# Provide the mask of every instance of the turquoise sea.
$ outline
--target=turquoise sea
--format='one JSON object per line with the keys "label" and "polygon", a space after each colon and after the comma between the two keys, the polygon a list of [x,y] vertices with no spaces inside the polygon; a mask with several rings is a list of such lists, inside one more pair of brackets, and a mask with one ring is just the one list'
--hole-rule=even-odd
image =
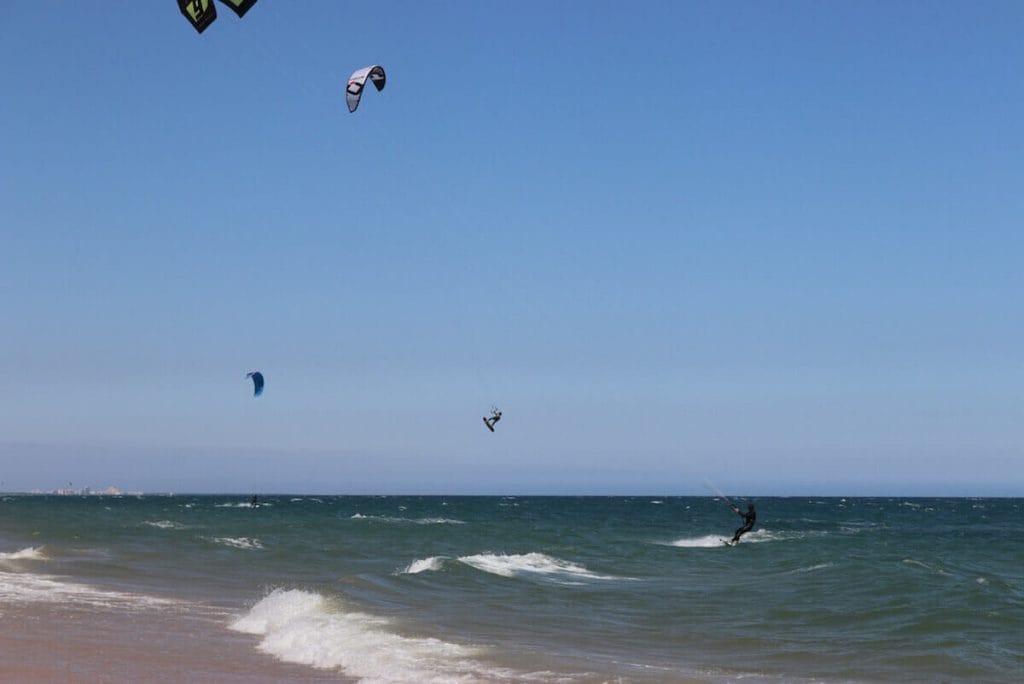
{"label": "turquoise sea", "polygon": [[[757,497],[758,526],[734,548],[721,544],[742,521],[720,499],[708,497],[624,497],[260,496],[260,507],[250,508],[248,495],[61,496],[7,495],[0,499],[0,628],[9,637],[38,616],[64,622],[74,615],[104,615],[105,624],[131,624],[133,634],[146,634],[146,625],[189,618],[219,659],[256,658],[270,667],[292,664],[291,676],[375,682],[673,682],[1024,682],[1024,499]],[[179,679],[203,680],[201,666],[183,663]],[[156,638],[145,641],[157,656],[163,645]]]}

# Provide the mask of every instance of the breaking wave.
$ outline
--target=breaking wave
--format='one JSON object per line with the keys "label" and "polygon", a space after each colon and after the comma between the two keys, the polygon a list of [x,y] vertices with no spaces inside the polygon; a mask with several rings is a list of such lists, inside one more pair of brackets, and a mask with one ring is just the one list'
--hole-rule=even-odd
{"label": "breaking wave", "polygon": [[229,626],[232,630],[259,636],[258,649],[282,661],[324,669],[339,670],[362,681],[400,683],[476,682],[483,681],[519,681],[536,678],[542,673],[518,673],[509,669],[488,666],[478,660],[486,651],[477,647],[458,644],[431,637],[406,636],[398,632],[397,625],[387,619],[348,609],[341,603],[309,591],[275,589]]}
{"label": "breaking wave", "polygon": [[0,560],[46,560],[47,556],[43,552],[43,546],[38,547],[29,547],[13,552],[0,552]]}

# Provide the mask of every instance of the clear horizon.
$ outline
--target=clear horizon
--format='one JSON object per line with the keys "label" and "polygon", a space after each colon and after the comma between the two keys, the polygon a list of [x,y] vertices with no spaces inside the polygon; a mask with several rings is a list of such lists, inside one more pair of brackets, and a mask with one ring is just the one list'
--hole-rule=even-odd
{"label": "clear horizon", "polygon": [[[694,493],[643,492],[595,494],[498,492],[486,494],[460,493],[337,493],[290,491],[272,492],[255,492],[259,497],[297,497],[436,498],[612,498],[660,497],[668,499],[697,498],[720,499],[717,495]],[[730,494],[730,498],[744,501],[748,500],[800,498],[844,499],[964,499],[968,500],[987,499],[1022,499],[1019,495],[984,494],[974,495],[953,494],[845,493],[822,493],[806,492],[786,494]],[[254,492],[218,491],[150,491],[125,489],[117,493],[106,493],[102,491],[78,492],[60,492],[60,487],[48,490],[37,489],[9,491],[0,489],[0,494],[16,496],[99,496],[125,497],[146,496],[179,497],[197,496],[251,498]]]}

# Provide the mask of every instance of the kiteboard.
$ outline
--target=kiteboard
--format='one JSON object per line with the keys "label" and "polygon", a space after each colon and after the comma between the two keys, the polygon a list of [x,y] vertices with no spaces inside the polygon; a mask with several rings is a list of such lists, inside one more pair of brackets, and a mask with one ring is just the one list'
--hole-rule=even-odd
{"label": "kiteboard", "polygon": [[721,539],[722,543],[727,546],[733,546],[736,545],[729,540]]}
{"label": "kiteboard", "polygon": [[486,417],[482,419],[485,425],[489,431],[494,432],[494,429],[492,425],[488,421]]}

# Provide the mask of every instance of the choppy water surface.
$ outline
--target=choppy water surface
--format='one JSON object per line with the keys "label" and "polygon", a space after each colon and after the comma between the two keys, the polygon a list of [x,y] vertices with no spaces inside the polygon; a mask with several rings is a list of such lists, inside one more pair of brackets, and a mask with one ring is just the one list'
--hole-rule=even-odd
{"label": "choppy water surface", "polygon": [[165,611],[206,611],[220,619],[225,637],[244,638],[268,657],[370,681],[668,681],[694,678],[709,681],[1024,681],[1024,499],[766,498],[758,500],[758,527],[733,548],[721,544],[741,522],[720,500],[700,497],[339,497],[264,496],[258,509],[239,496],[58,497],[9,495],[0,499],[0,615],[14,607],[35,604],[66,604],[143,615]]}

